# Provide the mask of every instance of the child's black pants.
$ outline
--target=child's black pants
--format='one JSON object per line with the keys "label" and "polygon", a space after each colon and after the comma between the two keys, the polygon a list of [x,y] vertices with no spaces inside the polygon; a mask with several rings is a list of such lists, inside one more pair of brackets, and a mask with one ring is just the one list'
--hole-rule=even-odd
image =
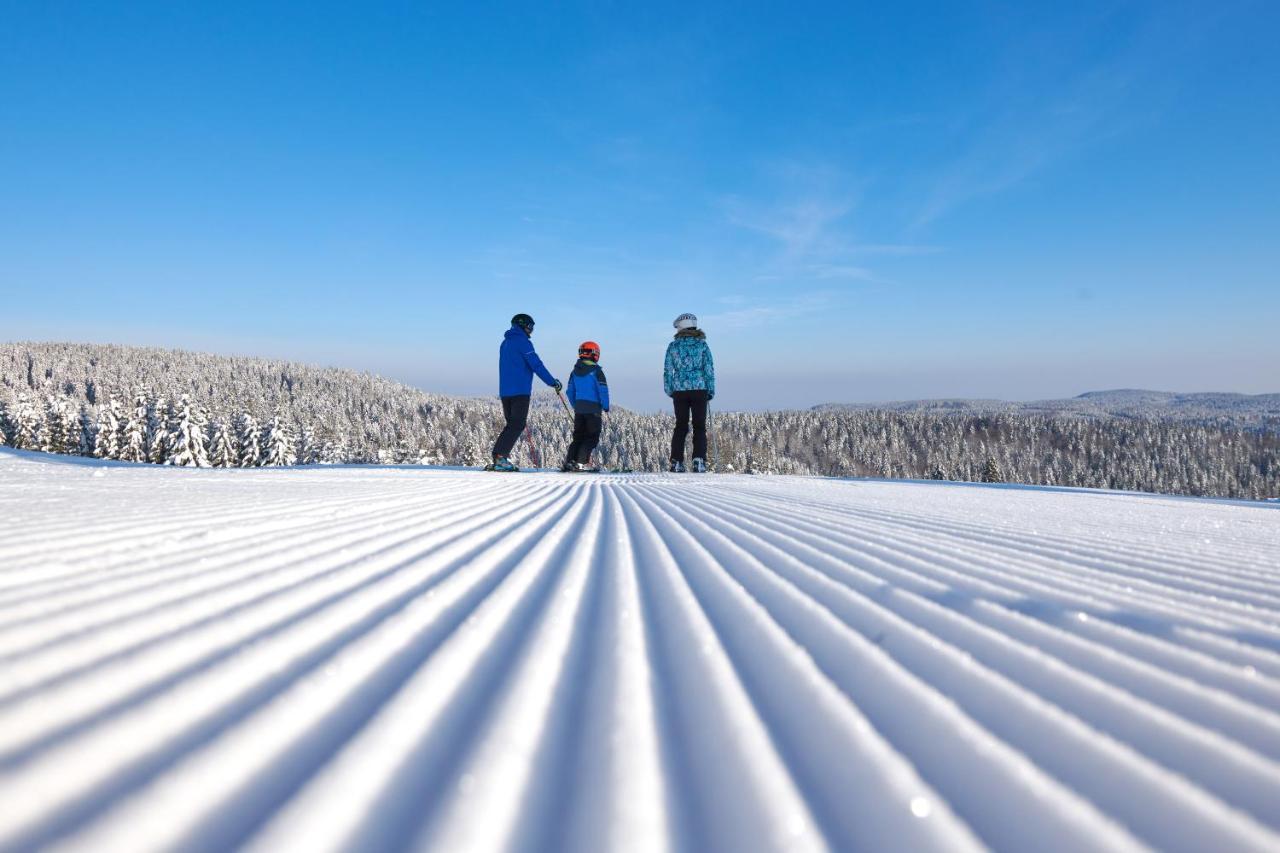
{"label": "child's black pants", "polygon": [[576,461],[582,464],[588,464],[592,453],[598,444],[602,427],[602,415],[595,413],[575,413],[573,437],[568,450],[567,461]]}

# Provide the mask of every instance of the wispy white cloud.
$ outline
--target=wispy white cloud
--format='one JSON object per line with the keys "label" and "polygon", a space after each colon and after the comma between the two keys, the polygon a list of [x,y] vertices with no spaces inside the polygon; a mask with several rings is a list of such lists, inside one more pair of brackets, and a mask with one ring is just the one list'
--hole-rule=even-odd
{"label": "wispy white cloud", "polygon": [[816,278],[825,280],[830,279],[842,279],[864,281],[879,281],[878,277],[869,269],[865,267],[839,264],[814,264],[808,268]]}
{"label": "wispy white cloud", "polygon": [[1109,121],[1123,99],[1126,80],[1116,76],[1080,81],[1075,91],[1056,103],[1036,106],[1028,111],[1014,111],[995,119],[980,131],[959,157],[950,163],[927,195],[912,225],[913,229],[926,225],[966,202],[1014,188],[1045,168],[1107,133]]}
{"label": "wispy white cloud", "polygon": [[827,310],[832,304],[832,294],[824,291],[817,291],[808,294],[740,307],[700,318],[700,325],[709,328],[743,329],[795,320]]}
{"label": "wispy white cloud", "polygon": [[787,258],[802,259],[817,253],[825,253],[842,248],[845,240],[833,232],[832,226],[854,209],[852,200],[809,197],[773,205],[752,205],[739,198],[732,198],[727,201],[728,220],[733,224],[764,235],[780,243]]}
{"label": "wispy white cloud", "polygon": [[732,196],[723,200],[724,214],[730,224],[767,238],[772,251],[763,256],[752,279],[756,281],[814,281],[881,282],[881,278],[867,262],[874,257],[899,257],[928,254],[937,251],[937,246],[863,241],[857,236],[855,222],[861,197],[857,182],[845,171],[823,164],[783,162],[769,170],[778,190],[773,197],[765,200]]}
{"label": "wispy white cloud", "polygon": [[1085,149],[1135,127],[1160,109],[1150,98],[1166,68],[1185,61],[1194,48],[1193,33],[1211,22],[1197,5],[1166,4],[1129,22],[1113,14],[1084,18],[1074,33],[1056,27],[1025,35],[1000,61],[1005,71],[992,79],[984,95],[969,100],[966,112],[951,123],[953,157],[943,165],[921,197],[918,211],[906,233],[910,234],[971,200],[1008,191]]}
{"label": "wispy white cloud", "polygon": [[941,247],[928,245],[912,244],[859,244],[850,248],[850,253],[856,255],[898,256],[898,257],[928,255],[942,251]]}

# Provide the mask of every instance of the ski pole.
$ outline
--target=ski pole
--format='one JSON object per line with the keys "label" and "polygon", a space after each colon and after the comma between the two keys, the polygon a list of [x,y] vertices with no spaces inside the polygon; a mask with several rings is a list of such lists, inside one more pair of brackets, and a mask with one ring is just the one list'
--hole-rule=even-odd
{"label": "ski pole", "polygon": [[537,452],[532,437],[530,428],[526,427],[524,433],[528,443],[532,460],[536,468],[541,468],[542,466],[540,455]]}
{"label": "ski pole", "polygon": [[718,453],[718,444],[713,426],[710,400],[708,400],[707,409],[707,429],[710,434],[713,462],[712,471],[718,470],[718,464],[719,460]]}
{"label": "ski pole", "polygon": [[562,391],[557,390],[556,392],[567,414],[573,419],[573,413],[568,404],[564,396]]}

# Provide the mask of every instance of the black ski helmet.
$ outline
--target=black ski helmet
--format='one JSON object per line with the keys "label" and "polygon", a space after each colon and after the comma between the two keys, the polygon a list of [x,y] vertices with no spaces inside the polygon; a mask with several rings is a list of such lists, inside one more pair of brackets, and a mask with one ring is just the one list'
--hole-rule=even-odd
{"label": "black ski helmet", "polygon": [[522,329],[528,334],[532,333],[535,323],[534,319],[529,315],[524,313],[520,313],[513,316],[511,320],[512,324]]}

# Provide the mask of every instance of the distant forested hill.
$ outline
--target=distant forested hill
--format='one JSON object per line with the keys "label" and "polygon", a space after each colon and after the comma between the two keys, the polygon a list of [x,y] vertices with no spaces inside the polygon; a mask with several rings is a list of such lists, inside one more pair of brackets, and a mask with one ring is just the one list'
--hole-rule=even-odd
{"label": "distant forested hill", "polygon": [[939,399],[860,404],[826,404],[818,406],[814,410],[835,410],[921,412],[980,415],[1003,414],[1032,414],[1052,416],[1150,418],[1265,426],[1280,428],[1280,394],[1249,395],[1217,392],[1182,393],[1125,389],[1083,393],[1075,398],[1022,402],[980,399]]}
{"label": "distant forested hill", "polygon": [[[22,343],[0,345],[0,442],[22,448],[169,464],[235,466],[368,462],[479,465],[485,462],[501,422],[497,401],[432,394],[370,374],[281,361],[107,345]],[[1257,398],[1245,398],[1231,415],[1234,395],[1180,395],[1198,401],[1182,403],[1146,392],[1106,392],[1075,399],[1070,407],[955,401],[754,413],[716,413],[712,422],[710,464],[718,471],[969,480],[1092,487],[1256,499],[1280,496],[1280,433]],[[596,460],[611,468],[657,471],[667,468],[672,417],[616,410],[609,414]],[[545,390],[536,399],[527,439],[517,446],[516,464],[559,465],[570,438],[569,418]]]}
{"label": "distant forested hill", "polygon": [[[11,396],[25,391],[47,406],[47,397],[54,394],[95,409],[114,400],[126,411],[141,397],[151,409],[165,409],[187,396],[212,423],[248,416],[261,425],[277,414],[295,436],[311,429],[321,447],[328,445],[342,459],[374,461],[424,440],[436,440],[448,458],[459,455],[453,438],[481,431],[477,418],[491,419],[497,408],[486,401],[466,400],[433,394],[371,374],[270,359],[225,356],[166,349],[71,343],[0,343],[0,388],[8,388]],[[153,421],[165,417],[152,411]]]}

